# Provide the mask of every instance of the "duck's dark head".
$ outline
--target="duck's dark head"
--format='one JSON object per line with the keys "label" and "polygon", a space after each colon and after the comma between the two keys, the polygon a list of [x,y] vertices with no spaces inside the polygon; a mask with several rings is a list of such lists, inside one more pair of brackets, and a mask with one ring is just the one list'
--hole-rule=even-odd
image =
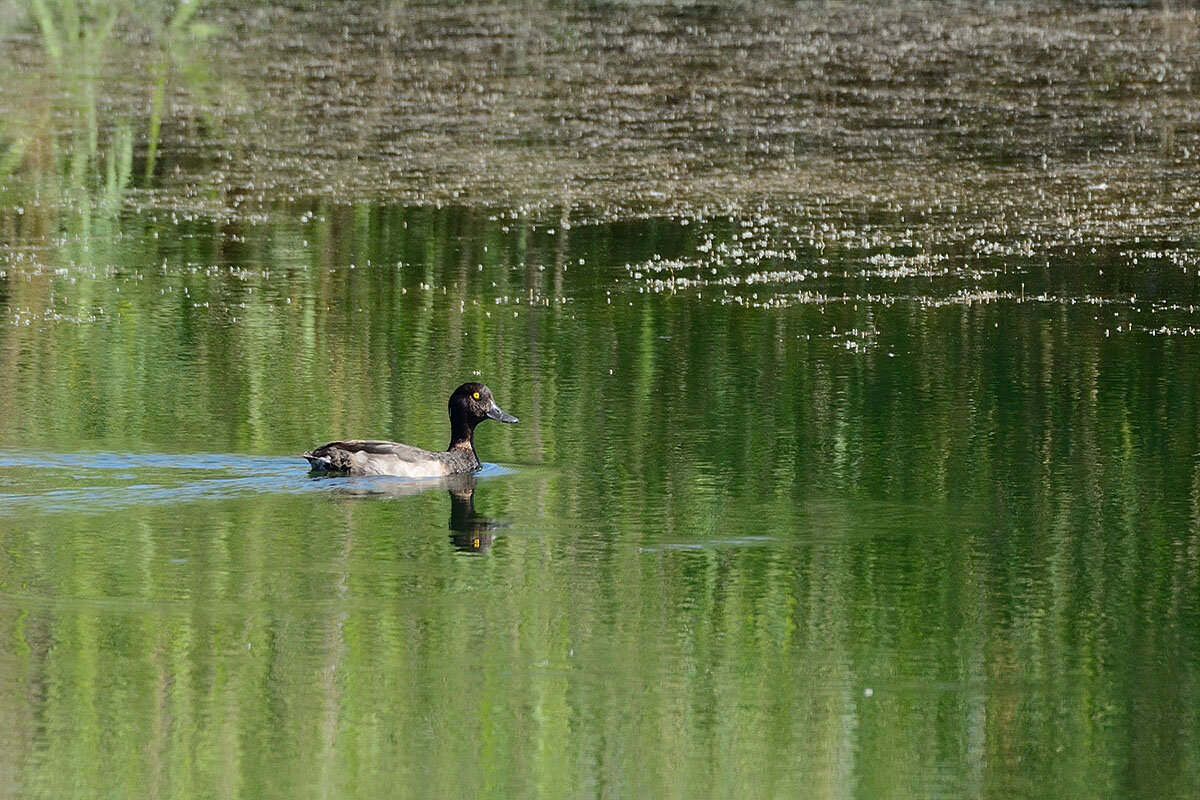
{"label": "duck's dark head", "polygon": [[452,446],[462,441],[469,441],[474,428],[477,424],[485,419],[491,419],[505,423],[518,423],[518,418],[500,409],[495,402],[491,390],[485,385],[474,381],[459,386],[449,398],[449,412],[452,430]]}

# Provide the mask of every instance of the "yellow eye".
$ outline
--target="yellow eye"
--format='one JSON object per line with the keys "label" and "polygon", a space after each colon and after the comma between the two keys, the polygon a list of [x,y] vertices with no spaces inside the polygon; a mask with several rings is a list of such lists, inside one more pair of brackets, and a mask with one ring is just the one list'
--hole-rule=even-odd
{"label": "yellow eye", "polygon": [[473,394],[473,398],[477,400],[480,399],[480,393],[478,392],[474,392]]}

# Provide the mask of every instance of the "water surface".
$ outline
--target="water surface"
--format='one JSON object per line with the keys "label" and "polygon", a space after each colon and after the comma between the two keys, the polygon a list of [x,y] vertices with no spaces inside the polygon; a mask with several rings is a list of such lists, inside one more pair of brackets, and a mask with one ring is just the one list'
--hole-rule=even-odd
{"label": "water surface", "polygon": [[[0,587],[0,782],[13,796],[424,797],[1186,797],[1200,792],[1200,357],[1197,326],[1196,19],[1192,12],[1088,6],[671,4],[313,6],[264,10],[207,5],[180,24],[124,20],[99,47],[49,48],[29,23],[0,33]],[[299,452],[340,436],[391,438],[430,448],[446,445],[445,397],[463,380],[485,380],[519,426],[481,425],[475,439],[486,470],[465,483],[313,477]]]}

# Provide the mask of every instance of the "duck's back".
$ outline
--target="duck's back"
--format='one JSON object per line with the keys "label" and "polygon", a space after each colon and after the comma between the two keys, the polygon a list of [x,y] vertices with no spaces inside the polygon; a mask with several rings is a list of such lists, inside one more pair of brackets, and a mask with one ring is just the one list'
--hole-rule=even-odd
{"label": "duck's back", "polygon": [[477,463],[456,463],[455,452],[434,452],[395,442],[375,440],[348,440],[327,443],[304,454],[313,470],[341,472],[357,475],[386,475],[417,478],[426,477],[436,477],[475,470]]}

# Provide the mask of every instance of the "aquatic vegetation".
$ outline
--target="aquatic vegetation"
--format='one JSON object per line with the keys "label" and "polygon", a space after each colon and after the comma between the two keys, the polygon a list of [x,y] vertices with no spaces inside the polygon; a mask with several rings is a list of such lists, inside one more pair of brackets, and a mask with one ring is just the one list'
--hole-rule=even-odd
{"label": "aquatic vegetation", "polygon": [[[120,212],[133,185],[133,164],[136,156],[147,181],[153,177],[170,75],[201,95],[209,78],[199,61],[204,57],[196,46],[216,30],[214,26],[192,20],[204,0],[172,4],[155,0],[110,0],[82,5],[72,0],[28,0],[27,23],[38,31],[37,40],[15,39],[18,45],[36,40],[45,59],[36,66],[37,54],[17,49],[18,62],[6,64],[4,98],[11,107],[0,119],[0,144],[8,143],[0,164],[0,196],[23,214],[34,209],[63,219],[83,236],[91,236],[93,221],[101,225],[100,238],[113,233],[111,220]],[[110,95],[113,91],[152,96],[148,111]]]}
{"label": "aquatic vegetation", "polygon": [[[162,134],[138,141],[139,158],[170,160],[158,181],[139,192],[140,203],[239,217],[282,199],[320,196],[419,205],[466,204],[546,214],[565,207],[571,219],[626,218],[646,213],[684,217],[732,212],[744,217],[765,200],[775,208],[808,205],[894,215],[922,235],[946,219],[968,220],[999,235],[1075,231],[1078,240],[1125,235],[1131,222],[1145,234],[1194,217],[1200,196],[1185,174],[1196,145],[1192,77],[1198,58],[1194,18],[1167,10],[958,5],[954,14],[919,4],[869,7],[716,6],[679,15],[672,5],[648,4],[578,8],[507,6],[433,5],[419,14],[350,4],[336,12],[301,5],[264,15],[206,7],[182,27],[167,19],[162,28],[202,31],[223,55],[212,80],[239,90],[211,95],[188,87],[168,107],[155,92],[151,106],[163,108]],[[110,49],[127,53],[122,65],[155,87],[163,68],[154,37],[124,35]],[[106,110],[126,107],[129,85],[106,75],[95,86]],[[0,101],[11,109],[20,87],[4,87]]]}
{"label": "aquatic vegetation", "polygon": [[[245,244],[255,228],[281,222],[298,232],[319,203],[476,208],[498,221],[500,237],[517,231],[540,242],[524,268],[546,274],[515,291],[459,298],[459,313],[485,305],[564,305],[579,296],[584,271],[568,256],[597,232],[635,223],[670,228],[664,249],[610,263],[627,265],[609,305],[630,292],[694,296],[715,303],[769,309],[797,304],[1051,302],[1137,297],[1181,307],[1194,286],[1200,184],[1188,178],[1197,120],[1192,76],[1200,55],[1194,16],[1162,10],[1080,9],[961,5],[928,28],[926,6],[705,8],[683,14],[663,4],[528,11],[503,4],[491,8],[437,4],[420,14],[348,5],[336,12],[302,4],[266,15],[213,6],[116,3],[94,17],[71,18],[71,4],[45,2],[31,8],[29,24],[43,39],[7,35],[10,80],[0,82],[1,223],[28,240],[35,231],[67,231],[48,252],[8,251],[0,271],[77,271],[117,263],[120,239],[179,235],[184,223],[208,220],[231,245]],[[1144,329],[1186,330],[1191,324],[1178,307],[1150,306]],[[40,309],[12,319],[106,320],[91,309]],[[287,247],[303,263],[312,238],[301,234]],[[477,272],[492,264],[481,250]]]}

